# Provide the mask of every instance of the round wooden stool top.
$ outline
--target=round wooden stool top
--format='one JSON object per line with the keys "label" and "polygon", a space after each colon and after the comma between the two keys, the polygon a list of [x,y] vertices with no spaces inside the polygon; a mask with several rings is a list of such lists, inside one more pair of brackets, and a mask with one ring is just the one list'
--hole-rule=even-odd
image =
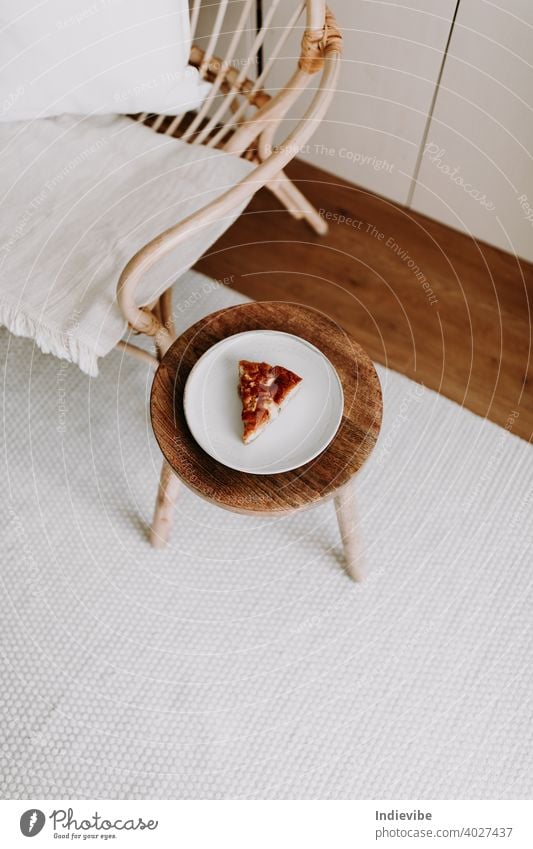
{"label": "round wooden stool top", "polygon": [[[199,495],[228,509],[244,513],[269,513],[297,510],[331,497],[356,474],[372,451],[378,436],[382,417],[382,398],[379,380],[371,360],[361,347],[332,320],[317,310],[288,302],[251,302],[218,311],[195,323],[173,343],[162,360],[154,378],[151,395],[151,419],[155,435],[164,456],[176,475]],[[268,329],[288,332],[308,340],[326,355],[338,372],[344,390],[344,413],[338,432],[328,447],[315,459],[293,471],[270,475],[252,475],[232,470],[210,457],[194,440],[186,423],[183,406],[184,387],[190,371],[201,355],[217,342],[239,332],[259,329]]]}

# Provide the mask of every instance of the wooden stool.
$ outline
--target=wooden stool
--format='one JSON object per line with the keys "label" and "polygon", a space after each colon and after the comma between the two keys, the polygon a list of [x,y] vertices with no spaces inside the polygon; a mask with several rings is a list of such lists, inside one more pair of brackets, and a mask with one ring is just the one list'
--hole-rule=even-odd
{"label": "wooden stool", "polygon": [[[361,579],[363,572],[352,480],[372,451],[379,433],[382,415],[382,398],[379,380],[371,360],[361,347],[332,320],[320,312],[297,304],[284,302],[252,302],[217,311],[194,324],[173,343],[161,361],[153,382],[151,397],[151,416],[154,433],[165,458],[151,537],[152,543],[159,547],[165,545],[169,535],[179,479],[200,496],[224,508],[240,513],[268,515],[303,509],[334,497],[346,559],[347,572],[355,580]],[[316,458],[300,468],[285,473],[259,476],[235,471],[219,463],[203,451],[193,438],[186,423],[183,407],[184,387],[190,371],[201,355],[217,342],[239,332],[260,329],[270,329],[288,332],[308,340],[327,356],[338,372],[344,391],[344,414],[339,430],[330,445]]]}

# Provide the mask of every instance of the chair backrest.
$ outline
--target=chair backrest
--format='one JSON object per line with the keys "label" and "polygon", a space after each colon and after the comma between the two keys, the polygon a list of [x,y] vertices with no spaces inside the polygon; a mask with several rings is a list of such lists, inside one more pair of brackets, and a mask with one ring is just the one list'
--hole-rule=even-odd
{"label": "chair backrest", "polygon": [[[306,86],[311,76],[321,69],[324,38],[329,23],[329,37],[334,33],[334,21],[326,9],[325,0],[271,0],[266,4],[262,25],[257,31],[254,26],[256,0],[219,0],[218,5],[210,6],[209,33],[195,40],[201,18],[202,0],[194,0],[191,4],[191,22],[192,46],[190,64],[198,69],[202,78],[212,83],[209,93],[197,114],[170,118],[141,114],[139,120],[147,123],[156,131],[177,135],[190,143],[222,147],[240,155],[246,152],[248,145],[266,129],[270,142],[281,119]],[[269,76],[280,58],[287,41],[297,28],[303,33],[301,50],[295,71],[285,85],[271,97],[265,90]],[[264,111],[269,115],[266,127],[258,114]],[[254,72],[259,67],[258,56],[265,54],[262,70]],[[243,133],[237,132],[243,125],[247,128]]]}
{"label": "chair backrest", "polygon": [[[245,59],[234,62],[238,45],[246,30],[250,37],[250,28],[244,27],[245,15],[248,21],[253,0],[241,0],[241,20],[226,32],[223,25],[230,0],[219,0],[215,19],[204,50],[193,43],[190,61],[213,86],[197,114],[174,117],[139,115],[138,120],[147,121],[154,130],[180,136],[191,143],[220,147],[233,154],[253,159],[258,166],[219,198],[156,237],[133,256],[123,270],[117,288],[117,297],[124,316],[134,330],[154,336],[159,349],[166,352],[174,337],[171,331],[150,309],[137,306],[135,297],[140,280],[160,258],[176,248],[200,227],[206,226],[246,203],[259,188],[276,179],[310,137],[323,118],[334,94],[338,79],[342,38],[332,14],[323,0],[271,0],[259,32],[254,33],[251,46]],[[285,85],[271,96],[262,88],[288,37],[296,26],[300,16],[305,16],[300,50],[296,68]],[[304,113],[289,130],[278,145],[273,145],[274,134],[292,106],[318,71],[320,75]],[[252,80],[247,77],[247,69],[252,66],[269,33],[268,54],[263,70]],[[230,40],[223,59],[215,55],[218,38],[223,35]],[[192,0],[191,21],[194,32],[198,22],[201,0]],[[289,15],[286,25],[270,26],[277,10]],[[239,6],[232,0],[233,11]]]}

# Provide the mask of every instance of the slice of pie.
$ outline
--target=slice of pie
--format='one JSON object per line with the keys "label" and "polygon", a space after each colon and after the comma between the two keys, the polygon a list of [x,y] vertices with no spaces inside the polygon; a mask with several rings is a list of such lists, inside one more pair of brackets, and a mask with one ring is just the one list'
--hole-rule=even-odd
{"label": "slice of pie", "polygon": [[264,362],[256,362],[241,360],[239,364],[239,384],[238,388],[242,403],[243,441],[247,444],[254,440],[263,431],[267,424],[276,417],[281,409],[298,388],[302,380],[298,375],[282,366],[272,366]]}

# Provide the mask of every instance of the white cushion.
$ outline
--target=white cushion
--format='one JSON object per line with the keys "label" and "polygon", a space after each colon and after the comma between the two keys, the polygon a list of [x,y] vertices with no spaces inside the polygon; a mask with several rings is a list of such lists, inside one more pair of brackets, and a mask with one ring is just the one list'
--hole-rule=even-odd
{"label": "white cushion", "polygon": [[[134,253],[156,235],[217,198],[253,170],[253,164],[232,155],[169,138],[127,118],[115,116],[79,119],[64,116],[28,123],[0,124],[0,251],[0,322],[16,334],[33,337],[42,350],[77,363],[86,373],[97,375],[97,358],[108,353],[122,336],[127,326],[116,301],[116,287],[121,270]],[[150,302],[190,267],[234,220],[241,210],[236,208],[229,216],[201,229],[184,244],[156,264],[140,286],[139,304]]]}
{"label": "white cushion", "polygon": [[0,77],[0,121],[23,120],[67,113],[89,114],[152,112],[167,114],[177,114],[198,106],[209,87],[200,80],[197,70],[188,65],[190,49],[189,9],[187,0],[84,0],[49,0],[42,2],[23,0],[0,0],[0,51],[2,70]]}

